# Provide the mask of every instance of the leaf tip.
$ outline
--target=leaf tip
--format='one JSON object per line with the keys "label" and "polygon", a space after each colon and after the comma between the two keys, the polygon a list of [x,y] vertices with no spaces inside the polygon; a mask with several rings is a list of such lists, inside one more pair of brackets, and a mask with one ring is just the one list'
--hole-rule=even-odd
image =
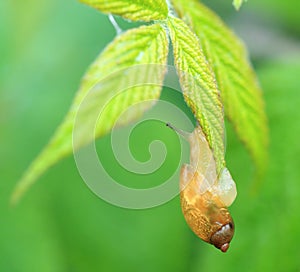
{"label": "leaf tip", "polygon": [[15,185],[11,194],[9,202],[10,206],[15,207],[19,203],[21,199],[28,189],[34,182],[36,178],[33,174],[31,170],[32,168],[32,166],[28,168],[23,175],[17,182]]}
{"label": "leaf tip", "polygon": [[238,11],[239,11],[242,5],[243,1],[244,0],[233,0],[233,4],[232,2],[233,5],[237,12]]}
{"label": "leaf tip", "polygon": [[9,203],[11,207],[13,207],[17,206],[20,200],[22,195],[23,195],[18,188],[18,186],[16,186],[13,191],[10,198]]}
{"label": "leaf tip", "polygon": [[[19,180],[18,181],[13,190],[10,199],[10,205],[14,207],[14,206],[18,205],[18,204],[22,198],[31,186],[34,184],[38,177],[40,177],[41,173],[34,172],[37,170],[31,166],[25,173],[23,177]],[[37,166],[35,165],[33,164],[33,166]]]}

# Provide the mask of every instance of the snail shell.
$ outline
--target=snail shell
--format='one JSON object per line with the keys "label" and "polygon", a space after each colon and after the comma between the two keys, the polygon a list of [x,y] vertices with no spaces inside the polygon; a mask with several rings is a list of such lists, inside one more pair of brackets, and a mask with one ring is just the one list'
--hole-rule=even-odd
{"label": "snail shell", "polygon": [[191,146],[190,165],[186,164],[182,166],[180,177],[180,184],[181,194],[180,192],[181,207],[186,221],[195,234],[201,238],[205,242],[212,244],[223,252],[226,252],[234,233],[234,225],[233,220],[227,208],[230,206],[236,197],[236,186],[227,168],[222,169],[220,177],[217,176],[216,165],[212,152],[200,127],[197,127],[188,137]]}

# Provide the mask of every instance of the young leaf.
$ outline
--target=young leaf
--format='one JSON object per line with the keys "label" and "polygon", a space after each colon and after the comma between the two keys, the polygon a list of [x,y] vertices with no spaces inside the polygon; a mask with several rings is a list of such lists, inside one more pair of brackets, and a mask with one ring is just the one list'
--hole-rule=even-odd
{"label": "young leaf", "polygon": [[[51,166],[64,157],[72,153],[72,134],[74,143],[75,149],[95,139],[94,136],[99,137],[110,131],[121,113],[129,107],[141,101],[150,100],[149,103],[138,104],[136,107],[131,107],[125,118],[118,122],[117,125],[125,124],[137,118],[152,105],[154,100],[158,99],[161,91],[161,87],[166,69],[167,56],[168,52],[168,42],[165,30],[158,24],[154,24],[150,26],[143,26],[136,29],[130,30],[119,36],[104,50],[92,65],[84,77],[82,84],[77,94],[69,112],[63,122],[57,130],[50,142],[43,151],[33,162],[23,177],[17,185],[12,197],[12,201],[16,202],[24,193],[40,176],[44,172]],[[76,139],[74,139],[73,131],[75,123],[76,119]],[[97,120],[99,114],[99,122]]]}
{"label": "young leaf", "polygon": [[199,44],[198,38],[196,36],[183,21],[177,18],[170,17],[168,21],[169,30],[173,46],[174,56],[174,60],[180,80],[180,82],[185,100],[199,122],[214,153],[218,172],[225,166],[224,156],[224,129],[223,110],[214,75],[207,61]]}
{"label": "young leaf", "polygon": [[243,0],[233,0],[233,5],[237,11],[238,10],[239,10],[243,2]]}
{"label": "young leaf", "polygon": [[80,0],[81,2],[91,6],[104,13],[118,15],[130,20],[135,21],[143,21],[162,20],[167,18],[168,12],[168,8],[165,0]]}
{"label": "young leaf", "polygon": [[264,172],[267,158],[267,149],[268,135],[266,118],[261,90],[259,86],[255,75],[248,60],[247,51],[242,43],[224,24],[219,17],[210,10],[195,0],[173,0],[174,7],[178,13],[198,36],[204,52],[210,63],[216,75],[217,80],[225,110],[225,114],[232,123],[239,138],[243,141],[250,152],[257,167],[257,173],[259,176]]}

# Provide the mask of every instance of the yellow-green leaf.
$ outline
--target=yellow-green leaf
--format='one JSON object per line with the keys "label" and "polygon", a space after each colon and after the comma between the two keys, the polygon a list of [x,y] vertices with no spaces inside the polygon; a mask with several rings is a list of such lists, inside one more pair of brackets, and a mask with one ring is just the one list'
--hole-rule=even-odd
{"label": "yellow-green leaf", "polygon": [[238,136],[244,143],[252,155],[257,167],[257,172],[259,176],[264,172],[267,158],[267,151],[268,135],[267,124],[261,90],[256,77],[249,62],[247,52],[242,42],[236,36],[222,21],[218,16],[206,7],[195,0],[173,0],[174,6],[180,17],[182,17],[199,38],[202,48],[216,75],[217,80],[225,110],[225,114],[232,123]]}
{"label": "yellow-green leaf", "polygon": [[[39,156],[35,159],[18,184],[13,194],[12,201],[16,202],[33,183],[51,166],[64,157],[72,153],[72,135],[75,149],[107,133],[111,130],[121,113],[129,107],[137,103],[150,100],[150,103],[139,104],[131,108],[120,121],[119,119],[116,125],[123,125],[137,118],[152,105],[155,100],[159,98],[161,91],[161,87],[166,69],[167,56],[168,52],[168,40],[166,34],[165,29],[158,24],[154,24],[150,26],[143,26],[136,29],[130,30],[119,36],[105,49],[91,66],[84,77],[82,84],[75,98],[70,110],[65,119],[55,133],[49,144],[45,148]],[[74,139],[73,131],[76,119],[76,139]]]}
{"label": "yellow-green leaf", "polygon": [[237,11],[238,10],[239,10],[242,4],[243,4],[243,0],[233,0],[233,5]]}
{"label": "yellow-green leaf", "polygon": [[80,0],[81,2],[91,6],[104,13],[118,15],[130,20],[135,21],[143,21],[162,20],[167,18],[168,12],[168,7],[165,0]]}
{"label": "yellow-green leaf", "polygon": [[199,122],[206,137],[213,151],[217,166],[218,173],[225,165],[224,156],[224,129],[223,108],[220,99],[219,91],[217,87],[214,75],[205,57],[201,48],[197,37],[181,19],[170,17],[168,21],[168,25],[173,47],[174,55],[174,60],[179,76],[180,82],[185,100]]}

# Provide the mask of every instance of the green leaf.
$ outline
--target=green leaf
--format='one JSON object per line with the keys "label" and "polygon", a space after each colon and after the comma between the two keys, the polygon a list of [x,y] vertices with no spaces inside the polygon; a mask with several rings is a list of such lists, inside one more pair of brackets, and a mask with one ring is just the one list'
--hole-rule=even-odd
{"label": "green leaf", "polygon": [[209,61],[216,75],[217,80],[225,110],[225,114],[232,123],[238,136],[247,147],[253,158],[257,168],[257,173],[259,177],[265,171],[267,156],[268,134],[266,116],[262,97],[262,93],[256,77],[249,62],[247,52],[243,44],[235,35],[222,21],[219,17],[206,7],[195,0],[186,1],[182,0],[174,0],[173,3],[177,12],[187,23],[190,27],[198,36],[206,57]]}
{"label": "green leaf", "polygon": [[130,20],[135,21],[142,21],[163,20],[167,18],[168,14],[168,7],[165,0],[80,0],[81,2],[91,6],[104,13],[118,15]]}
{"label": "green leaf", "polygon": [[[76,119],[76,140],[73,136],[73,143],[76,149],[105,134],[111,130],[121,113],[129,107],[143,101],[151,100],[148,103],[138,104],[130,109],[117,123],[117,125],[123,125],[137,118],[152,105],[155,100],[159,98],[161,91],[161,87],[166,69],[167,56],[168,52],[168,41],[165,30],[158,24],[154,24],[150,26],[143,26],[136,29],[130,30],[119,36],[104,50],[92,65],[84,77],[82,84],[77,94],[69,112],[63,122],[57,130],[50,142],[38,157],[33,162],[23,177],[19,182],[13,194],[12,199],[13,203],[17,202],[27,189],[51,166],[64,157],[72,153],[73,149],[72,142],[73,131]],[[145,85],[144,82],[153,84]],[[99,114],[99,122],[97,120]]]}
{"label": "green leaf", "polygon": [[238,10],[239,10],[242,4],[243,4],[243,0],[233,0],[233,5],[237,11]]}
{"label": "green leaf", "polygon": [[223,108],[220,99],[219,91],[217,87],[214,75],[206,59],[200,46],[198,38],[196,36],[183,21],[177,18],[170,17],[168,23],[169,30],[173,46],[175,67],[176,66],[179,77],[185,100],[199,122],[206,137],[213,151],[217,166],[218,174],[225,164],[224,157],[224,129]]}

